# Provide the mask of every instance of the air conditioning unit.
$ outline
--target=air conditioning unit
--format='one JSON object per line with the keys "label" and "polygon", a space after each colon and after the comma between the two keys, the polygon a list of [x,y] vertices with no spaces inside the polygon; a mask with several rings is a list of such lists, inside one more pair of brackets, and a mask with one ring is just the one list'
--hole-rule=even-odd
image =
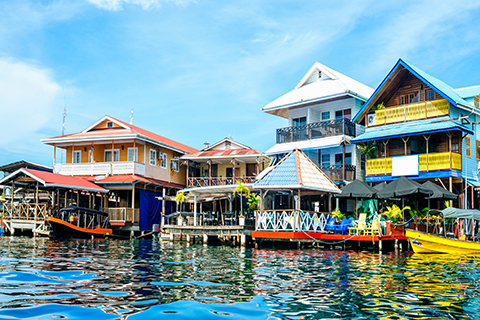
{"label": "air conditioning unit", "polygon": [[373,114],[368,114],[367,117],[367,124],[368,126],[372,126],[375,125],[375,121],[376,117],[375,116],[377,115]]}

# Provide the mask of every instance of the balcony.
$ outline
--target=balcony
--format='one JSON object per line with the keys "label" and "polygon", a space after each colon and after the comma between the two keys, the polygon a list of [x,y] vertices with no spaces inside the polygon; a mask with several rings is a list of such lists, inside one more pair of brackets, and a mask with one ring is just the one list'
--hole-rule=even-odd
{"label": "balcony", "polygon": [[356,166],[354,165],[345,165],[345,169],[343,165],[333,165],[331,166],[322,166],[321,169],[334,183],[339,183],[347,181],[354,181],[356,176]]}
{"label": "balcony", "polygon": [[449,113],[449,105],[448,101],[444,99],[436,100],[410,104],[399,106],[389,107],[375,111],[375,115],[371,114],[367,114],[367,127],[396,123],[430,118],[448,115]]}
{"label": "balcony", "polygon": [[342,118],[343,119],[330,120],[306,124],[305,125],[293,126],[277,129],[276,143],[284,143],[308,140],[332,136],[345,135],[355,137],[355,124],[350,119]]}
{"label": "balcony", "polygon": [[250,177],[210,177],[212,178],[206,177],[189,177],[187,180],[187,187],[202,187],[213,186],[232,185],[238,183],[236,182],[241,182],[245,184],[254,183],[256,177],[252,176]]}
{"label": "balcony", "polygon": [[127,162],[117,162],[87,163],[72,163],[56,164],[54,168],[54,173],[65,175],[70,175],[74,176],[79,175],[90,175],[94,176],[112,174],[110,175],[133,174],[145,175],[145,164],[136,162],[129,161]]}
{"label": "balcony", "polygon": [[[425,172],[454,169],[455,170],[462,170],[462,158],[460,154],[451,152],[444,152],[440,153],[419,154],[419,172]],[[367,176],[382,175],[390,175],[392,171],[392,158],[380,158],[378,159],[373,159],[367,160],[366,173]]]}
{"label": "balcony", "polygon": [[136,208],[119,207],[115,208],[104,208],[104,211],[109,214],[109,220],[112,226],[135,225],[139,225],[139,209]]}

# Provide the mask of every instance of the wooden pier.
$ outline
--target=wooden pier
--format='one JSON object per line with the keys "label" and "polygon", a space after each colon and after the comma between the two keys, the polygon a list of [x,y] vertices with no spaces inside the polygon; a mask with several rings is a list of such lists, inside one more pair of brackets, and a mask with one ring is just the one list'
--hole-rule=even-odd
{"label": "wooden pier", "polygon": [[254,226],[187,226],[165,225],[164,228],[169,234],[169,240],[173,241],[178,240],[185,241],[193,243],[202,242],[206,244],[209,240],[218,239],[221,243],[226,244],[245,246],[252,240],[252,233],[254,230]]}

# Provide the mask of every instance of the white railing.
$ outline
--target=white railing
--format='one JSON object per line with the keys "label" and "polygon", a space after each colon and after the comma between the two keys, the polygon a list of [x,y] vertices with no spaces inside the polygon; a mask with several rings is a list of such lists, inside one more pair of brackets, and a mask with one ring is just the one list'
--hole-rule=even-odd
{"label": "white railing", "polygon": [[55,164],[54,171],[56,173],[64,175],[90,175],[94,176],[99,175],[116,174],[114,175],[123,174],[134,174],[145,175],[145,164],[141,163],[133,162],[104,162],[102,163],[93,163]]}
{"label": "white railing", "polygon": [[260,231],[295,231],[318,232],[326,232],[326,226],[329,215],[325,213],[294,210],[267,210],[263,211],[256,211],[256,217],[255,230]]}

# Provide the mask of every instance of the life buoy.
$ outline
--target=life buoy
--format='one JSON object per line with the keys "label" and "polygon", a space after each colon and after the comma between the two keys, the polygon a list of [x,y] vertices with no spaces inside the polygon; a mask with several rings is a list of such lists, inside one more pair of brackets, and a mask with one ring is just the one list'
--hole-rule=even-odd
{"label": "life buoy", "polygon": [[5,226],[3,220],[4,219],[0,219],[0,228],[5,228]]}

